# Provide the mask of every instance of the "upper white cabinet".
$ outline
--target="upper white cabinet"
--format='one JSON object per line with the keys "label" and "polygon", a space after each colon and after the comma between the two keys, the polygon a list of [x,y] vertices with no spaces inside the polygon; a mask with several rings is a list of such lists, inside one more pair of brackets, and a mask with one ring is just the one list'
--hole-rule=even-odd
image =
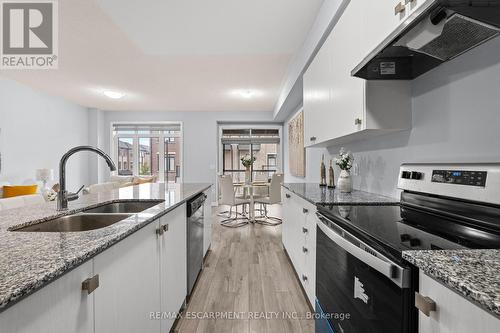
{"label": "upper white cabinet", "polygon": [[[358,21],[362,27],[365,38],[362,47],[362,58],[366,56],[372,51],[399,26],[408,16],[411,5],[405,3],[406,0],[379,0],[375,1],[363,1],[363,8],[358,14]],[[413,3],[422,2],[424,0],[414,0]],[[360,59],[351,69],[353,69],[362,59]],[[352,0],[351,3],[357,1],[359,0]]]}
{"label": "upper white cabinet", "polygon": [[[366,138],[370,136],[408,129],[411,127],[411,96],[410,83],[402,81],[367,81],[351,76],[351,71],[367,54],[368,44],[388,33],[397,25],[393,16],[385,28],[373,28],[368,34],[368,16],[375,16],[375,13],[366,14],[372,6],[378,10],[384,5],[377,1],[351,0],[337,23],[305,73],[303,78],[304,90],[305,142],[306,146],[327,146]],[[375,7],[372,2],[377,3]]]}

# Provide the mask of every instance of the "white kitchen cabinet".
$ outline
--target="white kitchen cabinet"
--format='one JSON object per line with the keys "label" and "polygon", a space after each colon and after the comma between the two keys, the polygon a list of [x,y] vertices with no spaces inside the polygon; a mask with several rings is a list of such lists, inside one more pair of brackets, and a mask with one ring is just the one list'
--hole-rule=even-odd
{"label": "white kitchen cabinet", "polygon": [[[359,13],[357,22],[363,27],[363,35],[364,35],[362,48],[363,58],[371,52],[395,30],[407,18],[410,11],[410,5],[405,3],[407,0],[388,0],[366,1],[362,0],[364,7]],[[396,7],[401,8],[400,12],[396,11]],[[424,0],[413,0],[416,1],[421,2]],[[360,0],[352,0],[356,2]],[[351,69],[355,67],[354,65]]]}
{"label": "white kitchen cabinet", "polygon": [[90,333],[94,332],[93,321],[93,294],[88,294],[82,291],[82,282],[87,279],[93,277],[92,262],[90,261],[83,264],[16,304],[0,313],[0,331],[3,333],[64,333],[68,332],[83,333]]}
{"label": "white kitchen cabinet", "polygon": [[329,115],[331,111],[329,103],[330,99],[330,86],[331,64],[330,48],[324,47],[317,52],[314,60],[309,66],[303,77],[304,92],[303,101],[303,108],[305,111],[305,118],[304,134],[305,138],[304,142],[306,147],[326,140],[328,136],[328,122],[324,120],[325,115]]}
{"label": "white kitchen cabinet", "polygon": [[150,320],[150,313],[160,311],[160,242],[157,233],[159,222],[155,221],[94,257],[94,273],[99,274],[100,286],[94,291],[95,307],[95,333],[107,333],[111,332],[130,333],[142,332],[147,333],[152,332],[156,333],[160,332],[160,320]]}
{"label": "white kitchen cabinet", "polygon": [[366,56],[367,52],[365,45],[371,37],[367,34],[363,20],[363,14],[367,7],[375,5],[362,0],[351,0],[342,15],[304,75],[303,81],[304,87],[304,116],[305,146],[330,146],[363,139],[382,134],[409,129],[411,125],[411,88],[409,82],[399,81],[367,81],[351,76],[351,70]]}
{"label": "white kitchen cabinet", "polygon": [[210,197],[210,190],[204,193],[207,195],[207,199],[204,204],[204,229],[203,248],[203,252],[204,256],[206,256],[211,244],[212,240],[212,209]]}
{"label": "white kitchen cabinet", "polygon": [[436,303],[436,311],[433,311],[427,316],[419,310],[419,317],[418,324],[420,333],[468,333],[472,332],[491,333],[495,333],[500,331],[500,320],[471,302],[420,271],[419,276],[419,291],[420,295],[428,297]]}
{"label": "white kitchen cabinet", "polygon": [[[161,248],[160,253],[161,279],[160,283],[161,297],[161,309],[162,313],[174,314],[179,312],[183,306],[187,291],[187,236],[186,205],[183,204],[160,218],[160,228],[164,231],[160,239]],[[175,320],[175,316],[171,315],[167,318],[164,318],[161,322],[161,332],[169,332]]]}
{"label": "white kitchen cabinet", "polygon": [[299,279],[311,305],[314,305],[315,292],[316,254],[316,207],[309,202],[301,198],[289,190],[282,188],[283,221],[282,228],[282,240],[284,247],[288,254]]}
{"label": "white kitchen cabinet", "polygon": [[317,211],[314,209],[306,214],[305,224],[302,231],[305,239],[304,246],[306,250],[304,254],[305,259],[303,273],[306,278],[304,282],[303,280],[304,287],[309,298],[310,304],[315,305],[316,268],[316,226],[318,218],[315,213]]}

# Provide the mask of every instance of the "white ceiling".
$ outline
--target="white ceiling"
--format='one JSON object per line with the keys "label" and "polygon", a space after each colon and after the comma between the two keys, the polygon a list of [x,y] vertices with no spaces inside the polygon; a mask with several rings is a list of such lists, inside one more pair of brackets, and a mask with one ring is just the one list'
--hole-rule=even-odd
{"label": "white ceiling", "polygon": [[[275,105],[290,59],[302,44],[315,18],[323,0],[142,0],[59,0],[59,70],[18,71],[4,70],[1,74],[49,93],[60,96],[85,106],[108,110],[236,111],[271,111]],[[101,93],[105,88],[126,93],[125,97],[114,101]],[[233,90],[256,90],[252,98],[243,98]]]}

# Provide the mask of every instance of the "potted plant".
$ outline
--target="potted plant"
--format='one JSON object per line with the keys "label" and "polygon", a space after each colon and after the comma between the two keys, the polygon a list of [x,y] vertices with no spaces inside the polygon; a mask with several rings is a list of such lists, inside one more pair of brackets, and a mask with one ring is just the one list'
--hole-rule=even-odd
{"label": "potted plant", "polygon": [[251,182],[251,167],[255,161],[256,159],[254,156],[246,155],[241,158],[241,161],[243,165],[246,169],[245,174],[245,183],[248,184]]}
{"label": "potted plant", "polygon": [[338,155],[335,160],[337,164],[341,170],[338,181],[338,187],[340,192],[349,193],[352,191],[352,181],[350,173],[350,169],[352,168],[354,159],[352,153],[347,151],[342,147]]}

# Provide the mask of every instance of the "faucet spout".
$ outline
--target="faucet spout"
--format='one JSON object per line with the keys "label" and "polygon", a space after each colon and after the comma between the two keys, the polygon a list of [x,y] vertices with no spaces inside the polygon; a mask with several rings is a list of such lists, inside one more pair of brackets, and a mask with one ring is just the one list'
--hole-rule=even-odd
{"label": "faucet spout", "polygon": [[67,210],[68,206],[68,193],[66,189],[66,164],[68,159],[74,154],[81,151],[90,151],[95,153],[99,155],[104,158],[107,164],[111,171],[116,171],[116,166],[109,155],[108,155],[100,149],[95,147],[89,146],[78,146],[71,149],[66,153],[62,157],[59,164],[59,179],[60,189],[57,200],[57,210],[62,211]]}

